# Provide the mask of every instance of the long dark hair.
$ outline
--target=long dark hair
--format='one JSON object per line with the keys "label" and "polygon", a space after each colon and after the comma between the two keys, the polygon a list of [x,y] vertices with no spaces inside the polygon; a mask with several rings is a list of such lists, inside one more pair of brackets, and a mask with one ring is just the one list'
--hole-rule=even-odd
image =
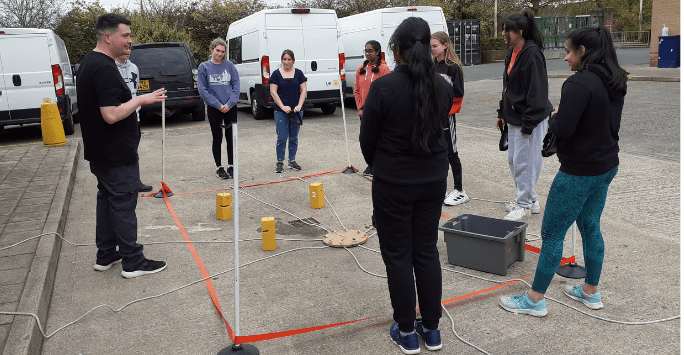
{"label": "long dark hair", "polygon": [[588,64],[603,64],[613,77],[608,82],[610,87],[615,87],[622,86],[627,80],[627,72],[619,66],[610,31],[605,26],[588,26],[570,32],[567,36],[567,44],[570,49],[576,51],[582,46],[585,48],[585,52],[581,59],[579,70],[585,69]]}
{"label": "long dark hair", "polygon": [[415,153],[430,153],[430,148],[431,143],[443,136],[443,123],[444,117],[440,117],[438,106],[432,103],[433,99],[437,97],[439,89],[436,84],[430,45],[431,32],[428,23],[420,17],[411,17],[406,19],[399,25],[390,39],[389,43],[394,55],[407,64],[409,77],[411,82],[411,96],[412,110],[411,115],[413,122],[412,144]]}
{"label": "long dark hair", "polygon": [[526,41],[533,40],[537,46],[541,49],[543,48],[543,36],[541,32],[537,27],[534,18],[534,16],[531,12],[527,11],[523,14],[514,14],[507,17],[503,24],[503,29],[506,31],[522,31],[522,36]]}
{"label": "long dark hair", "polygon": [[[379,71],[379,67],[382,61],[382,57],[381,46],[379,42],[374,40],[370,40],[365,44],[367,45],[371,45],[375,51],[378,51],[378,57],[377,61],[372,69],[373,74],[374,73],[378,73]],[[361,74],[366,74],[366,67],[369,63],[369,60],[364,60],[363,65],[363,66],[359,72]],[[365,50],[365,45],[364,48]]]}

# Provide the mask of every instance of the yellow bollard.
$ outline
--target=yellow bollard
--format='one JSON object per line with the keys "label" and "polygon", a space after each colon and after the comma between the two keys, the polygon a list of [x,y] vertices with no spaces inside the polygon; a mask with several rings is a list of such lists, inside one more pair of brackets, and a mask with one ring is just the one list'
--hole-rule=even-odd
{"label": "yellow bollard", "polygon": [[217,219],[222,220],[227,220],[232,218],[232,195],[229,193],[220,193],[216,195]]}
{"label": "yellow bollard", "polygon": [[325,201],[323,187],[323,183],[312,183],[309,187],[311,203],[311,207],[319,209],[325,207]]}
{"label": "yellow bollard", "polygon": [[57,146],[64,145],[66,142],[64,130],[58,108],[56,103],[50,103],[50,99],[43,99],[44,104],[41,104],[41,127],[44,145],[47,146]]}
{"label": "yellow bollard", "polygon": [[275,227],[275,221],[274,217],[263,217],[261,221],[262,221],[262,247],[264,251],[271,250],[276,250]]}

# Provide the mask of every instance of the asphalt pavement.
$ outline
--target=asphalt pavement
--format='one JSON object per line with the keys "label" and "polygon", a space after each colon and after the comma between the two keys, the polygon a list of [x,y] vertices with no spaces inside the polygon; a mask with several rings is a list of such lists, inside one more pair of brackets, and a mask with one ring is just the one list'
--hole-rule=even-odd
{"label": "asphalt pavement", "polygon": [[[61,148],[47,148],[38,143],[0,144],[0,311],[37,312],[45,332],[53,335],[44,339],[33,317],[0,315],[0,347],[4,354],[215,354],[232,343],[229,328],[265,354],[400,354],[387,335],[392,315],[377,237],[370,228],[370,181],[359,174],[340,173],[348,165],[365,168],[358,146],[359,119],[353,108],[346,108],[347,144],[340,106],[334,115],[324,115],[318,110],[306,110],[297,160],[304,170],[273,174],[275,132],[272,120],[254,121],[246,106],[239,111],[239,195],[240,299],[239,327],[235,317],[234,247],[235,220],[216,220],[216,193],[232,191],[231,182],[216,179],[211,152],[211,135],[206,122],[167,124],[164,155],[159,125],[146,125],[140,147],[142,180],[158,189],[163,178],[175,195],[167,200],[142,195],[138,203],[139,238],[149,258],[166,260],[170,266],[160,273],[129,280],[120,277],[120,264],[105,272],[93,271],[96,181],[83,158],[77,137]],[[549,315],[541,319],[510,314],[498,307],[497,298],[526,290],[521,282],[506,283],[534,274],[542,214],[528,217],[526,260],[512,264],[505,277],[451,265],[441,231],[438,245],[442,262],[445,311],[440,326],[444,346],[442,354],[480,353],[455,335],[489,353],[532,354],[595,352],[605,354],[680,353],[680,319],[645,325],[630,325],[613,322],[642,322],[680,315],[680,190],[679,133],[666,124],[679,121],[679,83],[667,82],[680,75],[678,70],[625,67],[633,75],[650,81],[630,81],[621,137],[621,168],[610,189],[601,225],[606,242],[606,258],[600,286],[606,308],[586,314],[549,300]],[[457,207],[444,207],[441,223],[465,213],[500,218],[504,216],[503,202],[513,199],[515,191],[504,153],[497,151],[498,132],[493,129],[494,110],[500,94],[501,80],[467,81],[463,110],[458,118],[458,146],[464,169],[464,187],[472,201]],[[327,247],[320,241],[327,230],[354,229],[372,235],[365,245],[347,250]],[[556,158],[546,158],[537,188],[542,206],[559,165]],[[261,217],[276,217],[277,250],[263,251],[261,245]],[[322,182],[327,200],[323,209],[310,208],[308,184]],[[579,282],[556,276],[547,296],[572,305],[562,293],[562,286]],[[550,71],[550,98],[557,105],[563,72]],[[15,243],[48,232],[60,232],[69,243],[50,235],[12,247]],[[295,220],[314,217],[323,228],[300,225]],[[571,257],[573,247],[568,233],[563,256]],[[583,264],[580,235],[575,252],[579,265]],[[222,310],[226,325],[212,301],[211,289]],[[662,120],[644,127],[645,116]],[[308,328],[356,322],[313,331]]]}

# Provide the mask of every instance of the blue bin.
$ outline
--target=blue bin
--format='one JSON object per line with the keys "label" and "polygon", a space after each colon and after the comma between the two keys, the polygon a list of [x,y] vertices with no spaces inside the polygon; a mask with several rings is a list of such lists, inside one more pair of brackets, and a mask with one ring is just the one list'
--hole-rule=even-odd
{"label": "blue bin", "polygon": [[659,36],[658,68],[676,68],[680,67],[680,35],[674,36]]}

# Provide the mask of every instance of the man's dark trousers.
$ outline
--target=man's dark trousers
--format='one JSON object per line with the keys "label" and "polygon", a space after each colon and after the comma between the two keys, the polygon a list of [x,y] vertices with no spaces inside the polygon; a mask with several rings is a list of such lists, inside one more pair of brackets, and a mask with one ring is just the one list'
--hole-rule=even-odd
{"label": "man's dark trousers", "polygon": [[90,170],[98,179],[98,188],[96,214],[96,229],[97,265],[107,265],[118,258],[116,247],[118,246],[118,253],[122,258],[122,265],[124,270],[131,270],[136,268],[144,262],[143,246],[137,243],[137,219],[135,211],[137,204],[137,193],[140,186],[138,162],[129,164],[112,167],[90,164]]}

